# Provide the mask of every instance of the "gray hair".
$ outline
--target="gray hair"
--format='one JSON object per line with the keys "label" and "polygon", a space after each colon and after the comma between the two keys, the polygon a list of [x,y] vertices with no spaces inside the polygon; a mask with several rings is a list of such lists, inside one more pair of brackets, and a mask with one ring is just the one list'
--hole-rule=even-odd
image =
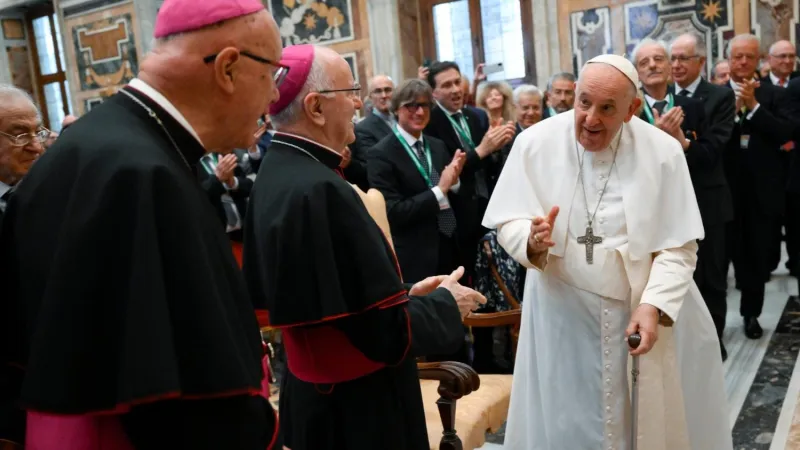
{"label": "gray hair", "polygon": [[413,78],[405,81],[400,86],[395,92],[391,100],[390,110],[394,113],[403,105],[415,101],[418,97],[423,96],[427,97],[429,101],[433,101],[433,96],[431,87],[427,82],[420,79]]}
{"label": "gray hair", "polygon": [[630,60],[636,67],[638,60],[638,54],[641,49],[646,46],[653,45],[657,45],[661,47],[664,51],[668,59],[670,56],[670,50],[665,42],[661,40],[657,40],[650,38],[645,38],[640,41],[634,48],[631,53]]}
{"label": "gray hair", "polygon": [[368,81],[367,88],[369,92],[370,93],[371,93],[374,87],[375,80],[380,77],[384,77],[385,78],[392,83],[393,87],[394,85],[394,81],[390,76],[383,74],[379,74],[374,76]]}
{"label": "gray hair", "polygon": [[731,55],[731,50],[734,44],[745,41],[752,42],[756,42],[759,46],[759,52],[760,50],[760,39],[756,36],[752,34],[740,34],[737,35],[729,41],[726,51],[726,58],[730,59]]}
{"label": "gray hair", "polygon": [[714,64],[711,70],[711,78],[713,79],[717,77],[717,69],[720,64],[725,63],[729,63],[727,59],[721,59]]}
{"label": "gray hair", "polygon": [[24,101],[29,103],[36,111],[37,117],[41,117],[41,114],[35,102],[29,93],[13,85],[4,83],[0,83],[0,105],[4,105],[16,101]]}
{"label": "gray hair", "polygon": [[552,90],[553,84],[557,81],[562,80],[566,80],[570,82],[575,83],[576,82],[576,78],[574,74],[567,72],[563,72],[552,75],[548,80],[546,89],[548,92]]}
{"label": "gray hair", "polygon": [[703,45],[697,35],[692,33],[685,33],[675,38],[670,44],[670,55],[672,47],[677,40],[681,38],[686,37],[690,39],[693,45],[693,49],[696,55],[702,57],[706,57],[707,55],[706,47]]}
{"label": "gray hair", "polygon": [[332,82],[326,71],[325,64],[316,56],[315,56],[307,78],[303,87],[288,106],[276,115],[270,115],[270,120],[275,130],[279,130],[284,126],[289,125],[299,119],[303,112],[304,100],[309,93],[330,89]]}
{"label": "gray hair", "polygon": [[539,97],[539,99],[542,99],[543,95],[539,88],[534,85],[528,84],[522,84],[514,89],[513,94],[513,104],[517,105],[521,96],[526,95],[530,95]]}

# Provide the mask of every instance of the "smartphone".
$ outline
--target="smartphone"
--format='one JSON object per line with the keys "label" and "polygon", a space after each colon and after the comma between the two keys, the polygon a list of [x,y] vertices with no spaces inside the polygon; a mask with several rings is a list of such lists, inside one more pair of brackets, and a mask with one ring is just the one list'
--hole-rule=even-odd
{"label": "smartphone", "polygon": [[503,71],[503,63],[501,62],[502,63],[488,64],[484,65],[483,70],[483,74],[487,75]]}
{"label": "smartphone", "polygon": [[422,66],[427,68],[428,66],[429,68],[432,63],[432,62],[429,58],[425,58],[423,61]]}

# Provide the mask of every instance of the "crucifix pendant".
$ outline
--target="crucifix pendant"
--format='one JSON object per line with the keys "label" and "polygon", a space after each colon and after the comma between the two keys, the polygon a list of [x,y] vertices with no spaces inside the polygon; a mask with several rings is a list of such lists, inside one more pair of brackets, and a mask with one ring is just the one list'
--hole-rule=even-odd
{"label": "crucifix pendant", "polygon": [[588,225],[586,229],[586,234],[577,238],[577,242],[585,246],[586,260],[588,264],[593,264],[593,253],[594,245],[602,243],[603,237],[595,236],[591,225]]}

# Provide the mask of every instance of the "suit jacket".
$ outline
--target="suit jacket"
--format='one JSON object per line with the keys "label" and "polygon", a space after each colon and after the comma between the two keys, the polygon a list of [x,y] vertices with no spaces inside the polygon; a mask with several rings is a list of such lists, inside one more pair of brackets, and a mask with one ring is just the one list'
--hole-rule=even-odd
{"label": "suit jacket", "polygon": [[[792,130],[783,90],[768,84],[761,84],[754,92],[760,106],[749,121],[744,116],[735,124],[732,137],[728,143],[725,156],[725,171],[733,195],[735,208],[756,208],[759,213],[775,216],[783,215],[785,209],[786,171],[786,153],[780,150],[780,146],[792,139]],[[755,191],[756,205],[743,205],[745,190]],[[749,135],[749,144],[746,150],[741,148],[740,143],[742,135]]]}
{"label": "suit jacket", "polygon": [[[733,208],[730,191],[725,177],[723,157],[727,142],[717,143],[717,137],[710,132],[709,121],[706,115],[704,105],[700,100],[684,96],[673,95],[675,106],[680,106],[684,112],[685,116],[681,127],[685,136],[691,142],[685,153],[691,178],[703,223],[706,228],[716,225],[723,224],[733,219]],[[649,121],[643,111],[639,118],[645,121]]]}
{"label": "suit jacket", "polygon": [[[384,138],[370,150],[368,157],[368,176],[370,185],[382,193],[386,201],[387,211],[394,245],[404,280],[411,282],[415,282],[436,274],[439,258],[439,248],[440,236],[437,216],[440,210],[438,201],[402,144],[393,133]],[[430,136],[424,136],[424,140],[430,146],[432,167],[440,173],[451,159],[443,142]],[[457,195],[451,192],[447,195],[455,212]]]}
{"label": "suit jacket", "polygon": [[[775,86],[773,83],[771,78],[769,74],[765,77],[761,77],[761,79],[760,80],[762,84],[768,84],[774,86]],[[796,72],[791,73],[789,77],[789,81],[796,79],[799,75],[800,77],[800,72],[794,71]],[[788,85],[784,87],[788,87]]]}
{"label": "suit jacket", "polygon": [[[466,161],[460,177],[461,185],[459,192],[463,205],[456,214],[460,225],[460,229],[467,240],[464,244],[472,248],[485,233],[481,223],[488,201],[477,196],[476,191],[476,180],[475,173],[482,169],[485,176],[490,196],[499,174],[502,161],[502,157],[499,151],[488,157],[481,159],[473,149],[465,149],[445,112],[437,105],[432,108],[429,122],[424,131],[425,135],[435,137],[443,142],[450,158],[460,149],[466,152]],[[482,127],[480,117],[468,108],[462,110],[471,134],[472,141],[477,147],[481,142],[489,128]]]}
{"label": "suit jacket", "polygon": [[367,161],[369,150],[373,147],[381,140],[388,135],[392,135],[392,130],[383,119],[375,114],[370,114],[355,125],[355,132],[356,140],[350,147],[352,156],[350,165],[344,171],[345,176],[348,181],[357,185],[363,190],[367,190],[369,186],[367,171]]}
{"label": "suit jacket", "polygon": [[[247,177],[242,168],[238,164],[234,171],[234,175],[238,181],[238,185],[237,190],[227,191],[222,182],[213,174],[209,174],[202,163],[198,163],[196,169],[198,180],[208,196],[209,200],[213,205],[223,227],[227,226],[228,222],[221,196],[228,193],[234,201],[240,216],[243,225],[246,214],[248,201],[253,185],[253,181]],[[229,233],[231,239],[241,242],[242,238],[242,234],[241,229]]]}
{"label": "suit jacket", "polygon": [[788,116],[793,123],[791,122],[793,138],[795,142],[795,147],[790,153],[790,166],[788,174],[787,186],[787,190],[800,194],[800,146],[800,115],[800,77],[791,80],[788,84],[786,91],[787,96],[786,105]]}

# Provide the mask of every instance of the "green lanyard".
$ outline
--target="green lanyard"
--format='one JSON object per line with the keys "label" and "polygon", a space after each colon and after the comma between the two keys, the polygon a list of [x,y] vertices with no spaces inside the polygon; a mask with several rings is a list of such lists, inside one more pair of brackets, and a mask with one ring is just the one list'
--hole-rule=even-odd
{"label": "green lanyard", "polygon": [[460,119],[460,124],[455,121],[449,113],[445,112],[445,114],[448,118],[456,131],[460,136],[463,142],[462,143],[470,147],[471,151],[475,149],[475,145],[471,138],[471,134],[465,119],[462,111]]}
{"label": "green lanyard", "polygon": [[203,166],[210,175],[214,175],[215,173],[215,168],[218,163],[217,154],[213,153],[208,154],[208,155],[213,161],[214,165],[212,166],[205,157],[201,158],[201,162]]}
{"label": "green lanyard", "polygon": [[[655,124],[655,119],[650,106],[648,102],[645,99],[645,106],[644,111],[646,116],[648,120],[651,124]],[[662,114],[667,112],[674,107],[674,99],[672,94],[667,94],[667,104],[664,109]]]}
{"label": "green lanyard", "polygon": [[[425,180],[429,188],[433,187],[430,177],[430,173],[424,169],[418,156],[409,145],[405,138],[401,135],[396,126],[391,129],[415,164],[419,172]],[[426,158],[429,170],[432,170],[432,164],[430,148],[426,140],[424,143],[424,147],[426,155]]]}
{"label": "green lanyard", "polygon": [[554,108],[548,106],[549,117],[553,117],[557,115],[558,114],[555,110]]}

